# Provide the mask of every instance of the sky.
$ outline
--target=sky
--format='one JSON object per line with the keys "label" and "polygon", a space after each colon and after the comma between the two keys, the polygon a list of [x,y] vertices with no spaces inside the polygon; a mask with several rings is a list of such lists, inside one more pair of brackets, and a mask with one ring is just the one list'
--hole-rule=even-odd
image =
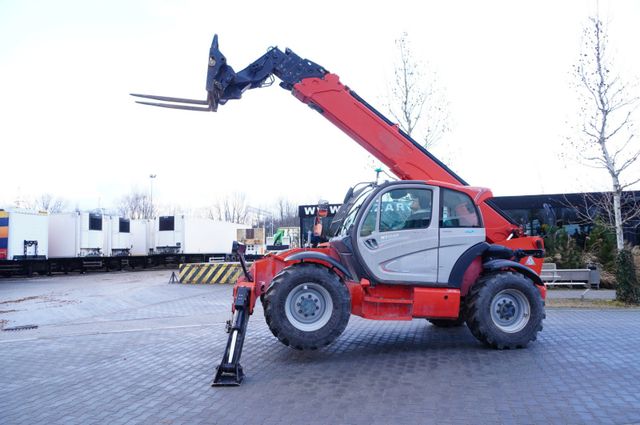
{"label": "sky", "polygon": [[432,151],[471,185],[490,187],[496,196],[607,190],[610,184],[606,174],[563,159],[564,142],[577,118],[577,106],[571,68],[578,58],[583,24],[598,10],[610,29],[610,49],[622,74],[632,79],[640,77],[640,56],[636,53],[640,32],[640,1],[460,1],[450,2],[372,1],[301,3],[296,1],[256,2],[90,0],[0,0],[0,166],[4,176],[0,185],[0,207],[48,193],[82,209],[111,208],[130,190],[153,191],[154,203],[187,209],[204,207],[232,193],[244,193],[252,207],[269,208],[280,197],[296,203],[314,203],[321,198],[338,204],[349,186],[375,177],[370,157],[360,146],[278,86],[245,92],[243,99],[222,105],[217,113],[190,112],[140,106],[127,94],[132,92],[204,99],[208,51],[213,33],[219,34],[220,48],[237,71],[262,55],[271,46],[287,47],[339,75],[342,81],[383,113],[393,75],[395,40],[407,31],[415,57],[434,73],[448,100],[451,129]]}

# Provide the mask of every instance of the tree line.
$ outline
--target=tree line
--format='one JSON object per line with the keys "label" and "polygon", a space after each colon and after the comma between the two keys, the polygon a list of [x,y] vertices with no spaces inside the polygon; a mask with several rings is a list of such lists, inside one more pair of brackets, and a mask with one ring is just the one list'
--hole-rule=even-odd
{"label": "tree line", "polygon": [[[196,217],[206,218],[267,228],[267,229],[299,225],[298,214],[298,203],[282,197],[278,199],[271,205],[259,208],[250,205],[245,193],[236,192],[213,200],[209,206],[190,209],[175,205],[157,205],[151,201],[150,194],[134,187],[130,192],[120,197],[115,207],[101,210],[105,213],[112,214],[131,219],[151,219],[161,215],[169,215],[184,214]],[[73,207],[68,200],[48,193],[44,193],[36,197],[28,199],[22,199],[16,202],[15,207],[31,210],[47,212],[53,214],[75,211],[79,211],[78,207]]]}

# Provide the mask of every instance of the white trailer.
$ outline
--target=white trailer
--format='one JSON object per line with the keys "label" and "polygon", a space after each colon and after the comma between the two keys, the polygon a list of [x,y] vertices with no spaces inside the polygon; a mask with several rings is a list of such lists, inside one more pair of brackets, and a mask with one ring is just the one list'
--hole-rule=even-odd
{"label": "white trailer", "polygon": [[174,253],[196,254],[203,253],[213,253],[226,254],[231,253],[232,245],[237,236],[237,229],[251,228],[250,226],[201,218],[189,217],[182,215],[159,217],[156,221],[155,253],[161,254]]}
{"label": "white trailer", "polygon": [[0,210],[0,260],[43,259],[47,259],[49,248],[48,243],[49,239],[48,230],[49,217],[47,212],[40,212],[22,209],[12,209],[10,210]]}
{"label": "white trailer", "polygon": [[[119,217],[105,216],[100,212],[77,212],[48,215],[34,212],[17,212],[0,210],[0,276],[9,276],[17,274],[46,274],[77,271],[83,273],[89,270],[121,270],[125,268],[142,268],[222,260],[235,261],[231,245],[238,235],[238,229],[247,229],[246,225],[180,216],[163,217],[156,219],[127,221]],[[27,247],[27,257],[23,256]]]}
{"label": "white trailer", "polygon": [[135,219],[130,221],[130,228],[132,248],[131,249],[130,254],[136,256],[144,256],[152,254],[155,248],[155,220],[151,219]]}
{"label": "white trailer", "polygon": [[103,222],[104,226],[103,233],[105,239],[104,244],[104,255],[109,256],[129,256],[132,248],[131,221],[127,218],[116,216],[103,216]]}
{"label": "white trailer", "polygon": [[54,258],[87,257],[92,257],[108,255],[105,251],[106,246],[103,228],[105,227],[102,213],[76,212],[68,213],[53,214],[50,216],[49,229],[49,257]]}

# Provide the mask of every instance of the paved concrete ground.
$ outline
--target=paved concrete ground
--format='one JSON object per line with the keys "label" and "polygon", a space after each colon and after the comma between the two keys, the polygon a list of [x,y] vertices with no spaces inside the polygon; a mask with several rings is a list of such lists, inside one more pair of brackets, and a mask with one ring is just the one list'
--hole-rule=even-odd
{"label": "paved concrete ground", "polygon": [[624,424],[640,422],[640,310],[588,310],[548,309],[544,332],[526,350],[498,351],[485,348],[474,339],[466,328],[438,329],[419,319],[412,322],[375,322],[353,317],[344,334],[329,348],[313,352],[297,352],[280,344],[270,333],[259,310],[251,319],[242,362],[248,377],[240,388],[213,388],[209,385],[227,339],[222,326],[228,315],[231,287],[223,286],[168,285],[170,270],[27,279],[0,279],[0,319],[8,321],[5,326],[37,324],[39,329],[0,332],[0,424],[86,424],[95,423],[196,424],[203,423],[292,424],[485,423],[498,424],[583,423]]}

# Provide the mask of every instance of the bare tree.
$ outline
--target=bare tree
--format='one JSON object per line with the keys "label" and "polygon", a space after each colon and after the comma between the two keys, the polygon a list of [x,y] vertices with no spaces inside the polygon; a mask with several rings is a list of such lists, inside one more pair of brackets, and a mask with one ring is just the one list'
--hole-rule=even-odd
{"label": "bare tree", "polygon": [[298,208],[295,203],[285,198],[279,198],[275,203],[269,207],[261,208],[250,206],[247,207],[248,217],[247,223],[257,227],[263,227],[267,230],[267,234],[271,235],[280,227],[294,227],[299,225]]}
{"label": "bare tree", "polygon": [[205,211],[200,211],[196,209],[187,208],[182,205],[174,203],[164,204],[158,204],[160,205],[154,203],[154,210],[157,215],[168,216],[185,215],[189,216],[193,216],[202,218],[204,217],[208,217],[208,209]]}
{"label": "bare tree", "polygon": [[391,115],[396,120],[403,131],[415,139],[420,139],[426,148],[433,147],[449,129],[449,118],[448,103],[445,98],[443,91],[437,84],[436,74],[423,66],[413,55],[407,33],[403,33],[396,43],[399,57],[395,64],[394,77],[388,108]]}
{"label": "bare tree", "polygon": [[[606,192],[602,193],[585,193],[581,194],[579,201],[570,202],[565,195],[564,206],[573,209],[579,221],[583,224],[592,224],[597,222],[608,230],[614,233],[616,232],[616,217],[614,206],[615,192]],[[633,191],[626,191],[621,193],[620,198],[620,220],[623,230],[628,225],[634,225],[640,217],[640,197],[637,197]]]}
{"label": "bare tree", "polygon": [[31,202],[27,203],[27,207],[31,209],[42,211],[46,211],[51,214],[55,213],[59,213],[63,211],[67,208],[67,202],[65,199],[56,197],[49,193],[45,193],[36,198]]}
{"label": "bare tree", "polygon": [[248,219],[246,223],[258,228],[263,227],[266,229],[268,234],[273,234],[275,226],[276,217],[275,213],[271,210],[252,206],[247,206],[248,215]]}
{"label": "bare tree", "polygon": [[238,223],[247,223],[249,212],[246,198],[246,194],[237,192],[216,201],[213,206],[209,211],[209,218],[217,220]]}
{"label": "bare tree", "polygon": [[121,216],[130,218],[131,219],[147,219],[154,218],[155,214],[155,209],[147,193],[144,192],[137,189],[132,189],[131,193],[122,197],[118,207],[118,211]]}
{"label": "bare tree", "polygon": [[287,199],[283,198],[279,198],[276,205],[277,214],[276,215],[276,227],[283,227],[296,226],[300,224],[299,223],[297,207],[294,203]]}
{"label": "bare tree", "polygon": [[608,39],[606,28],[599,18],[595,17],[585,26],[582,50],[578,61],[574,68],[581,104],[580,115],[582,120],[579,138],[569,140],[573,152],[577,153],[579,160],[586,166],[603,169],[610,175],[612,187],[612,214],[616,235],[617,250],[623,249],[623,221],[621,204],[624,189],[640,181],[638,174],[629,176],[625,172],[630,170],[640,155],[640,148],[632,142],[634,138],[632,116],[638,104],[639,98],[629,94],[632,87],[623,81],[619,75],[613,71],[612,63],[607,55]]}

